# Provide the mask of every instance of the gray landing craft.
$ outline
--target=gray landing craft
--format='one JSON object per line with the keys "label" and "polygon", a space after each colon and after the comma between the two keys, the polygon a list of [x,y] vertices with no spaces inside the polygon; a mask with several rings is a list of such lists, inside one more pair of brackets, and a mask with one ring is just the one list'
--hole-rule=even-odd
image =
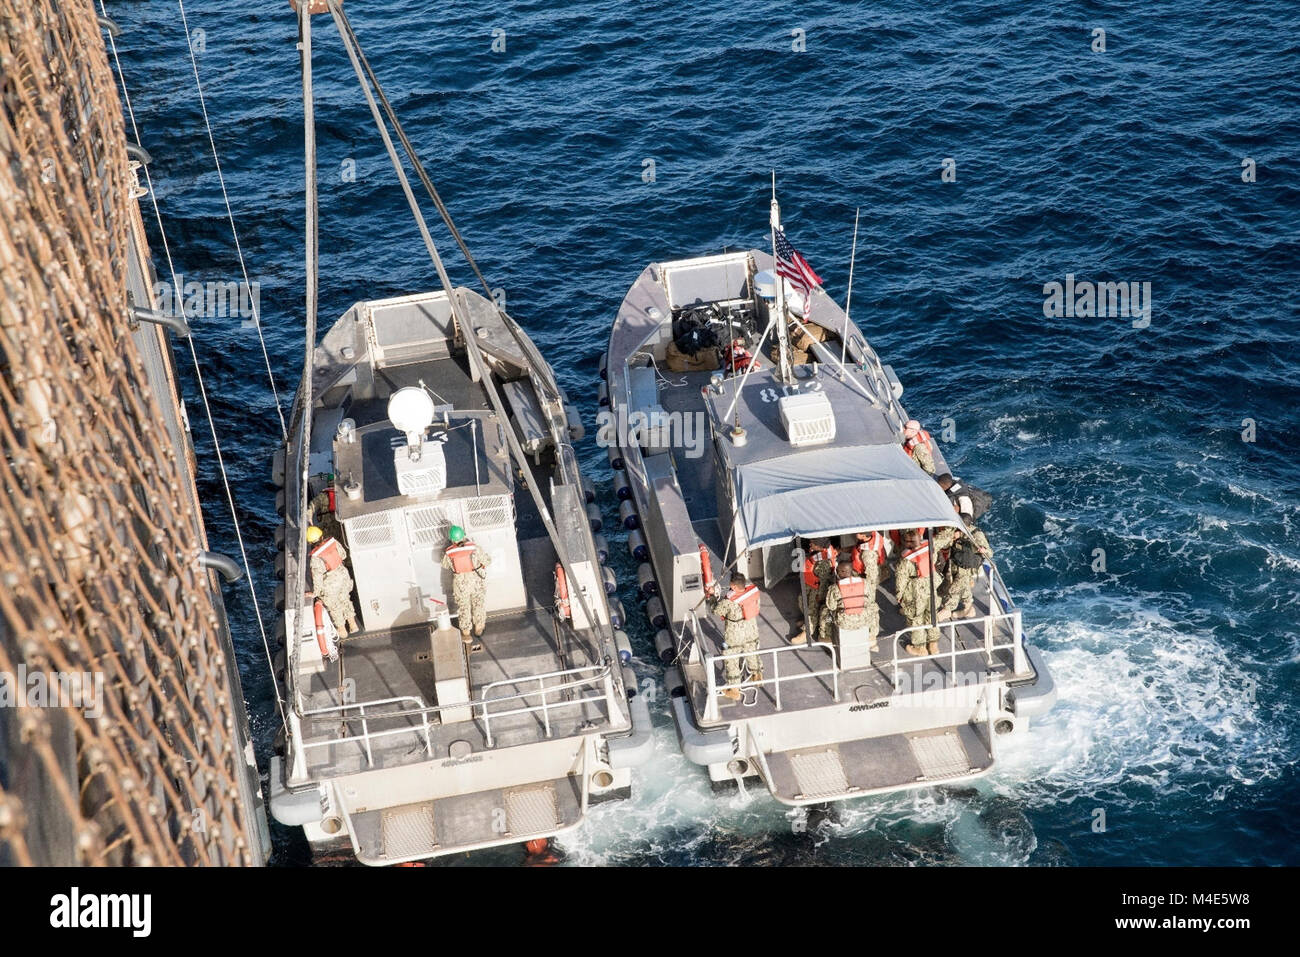
{"label": "gray landing craft", "polygon": [[[804,805],[972,779],[992,771],[1000,744],[1021,734],[1055,702],[1054,685],[1041,657],[1023,638],[1021,616],[992,561],[979,568],[973,616],[939,623],[938,653],[916,657],[905,652],[912,633],[888,587],[876,590],[881,622],[876,652],[866,631],[823,634],[817,642],[791,643],[805,628],[804,541],[826,538],[846,552],[859,532],[965,527],[942,488],[903,451],[902,385],[839,306],[818,286],[807,296],[774,275],[772,255],[753,250],[649,265],[637,279],[619,308],[605,358],[601,441],[608,442],[630,546],[643,563],[638,574],[661,657],[681,749],[690,760],[706,767],[715,788],[757,777],[784,805]],[[725,588],[734,566],[760,588],[760,680],[725,684],[723,624],[705,599],[712,576]],[[674,362],[674,322],[707,329],[722,347],[738,338],[759,363],[747,376]],[[703,441],[692,441],[691,424],[702,423]],[[936,445],[936,473],[949,470]],[[809,302],[817,328],[802,320]]]}
{"label": "gray landing craft", "polygon": [[[613,591],[592,485],[581,477],[572,443],[582,435],[580,420],[528,337],[495,301],[448,282],[441,261],[422,227],[443,287],[440,291],[354,304],[311,350],[295,403],[289,439],[274,468],[285,520],[281,559],[285,655],[278,666],[288,731],[271,763],[272,812],[284,824],[302,827],[316,859],[354,857],[367,865],[395,864],[501,844],[537,842],[578,826],[592,803],[630,795],[633,767],[651,753],[649,716],[628,665],[631,655]],[[454,526],[491,558],[483,580],[487,625],[475,645],[462,640],[472,625],[453,594],[453,571],[442,566]],[[319,600],[312,586],[332,542],[342,543],[359,632],[346,634],[347,586]],[[357,43],[337,5],[332,11],[350,53]],[[313,270],[309,243],[309,327]],[[310,527],[321,528],[320,541],[308,543]],[[306,44],[304,71],[309,81],[310,43]],[[310,28],[304,15],[299,28],[309,42]]]}

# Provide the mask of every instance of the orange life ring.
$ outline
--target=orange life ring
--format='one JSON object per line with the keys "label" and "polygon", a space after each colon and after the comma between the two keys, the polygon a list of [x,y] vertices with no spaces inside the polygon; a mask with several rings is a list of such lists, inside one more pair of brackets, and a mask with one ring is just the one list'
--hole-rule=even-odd
{"label": "orange life ring", "polygon": [[714,580],[711,567],[711,558],[707,547],[704,543],[700,543],[699,548],[699,553],[701,561],[703,583],[706,589],[711,589],[714,583]]}
{"label": "orange life ring", "polygon": [[321,655],[331,661],[337,660],[338,655],[337,642],[326,625],[326,613],[323,603],[319,598],[315,598],[313,604],[315,623],[316,637]]}

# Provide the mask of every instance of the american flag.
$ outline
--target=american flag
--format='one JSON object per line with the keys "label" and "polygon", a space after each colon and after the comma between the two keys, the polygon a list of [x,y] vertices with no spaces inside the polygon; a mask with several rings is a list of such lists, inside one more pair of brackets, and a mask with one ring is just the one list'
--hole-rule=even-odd
{"label": "american flag", "polygon": [[775,232],[775,241],[778,275],[789,280],[794,287],[806,295],[813,287],[822,285],[822,281],[807,261],[791,244],[785,236],[783,229],[778,228]]}

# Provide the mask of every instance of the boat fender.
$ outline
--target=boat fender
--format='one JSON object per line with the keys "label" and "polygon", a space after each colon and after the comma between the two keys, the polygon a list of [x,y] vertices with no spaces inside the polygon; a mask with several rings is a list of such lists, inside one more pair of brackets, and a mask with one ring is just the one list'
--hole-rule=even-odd
{"label": "boat fender", "polygon": [[590,504],[596,501],[596,489],[593,482],[587,476],[583,476],[581,480],[581,484],[586,504]]}
{"label": "boat fender", "polygon": [[322,817],[322,797],[319,785],[309,787],[296,791],[289,791],[284,784],[283,762],[279,756],[273,754],[270,761],[270,804],[272,815],[276,821],[286,826],[297,827],[320,821]]}
{"label": "boat fender", "polygon": [[598,388],[598,403],[601,408],[608,407],[610,403],[609,401],[608,386],[606,382],[602,381]]}
{"label": "boat fender", "polygon": [[614,769],[630,768],[644,764],[653,754],[654,747],[650,714],[645,696],[638,694],[628,700],[628,708],[632,726],[631,734],[625,737],[608,739],[608,762],[610,767]]}
{"label": "boat fender", "polygon": [[629,551],[634,560],[641,561],[646,561],[650,555],[644,538],[639,531],[634,530],[629,532],[627,540]]}
{"label": "boat fender", "polygon": [[617,497],[620,501],[627,500],[632,497],[632,491],[629,478],[625,470],[620,469],[615,472],[614,479],[614,485]]}
{"label": "boat fender", "polygon": [[607,375],[608,355],[604,353],[600,355],[598,364],[599,378],[603,381],[607,380]]}
{"label": "boat fender", "polygon": [[639,681],[631,666],[624,664],[621,670],[624,687],[626,696],[629,700],[637,696],[639,692]]}
{"label": "boat fender", "polygon": [[570,439],[574,442],[581,442],[585,435],[585,429],[578,411],[573,405],[565,404],[564,408],[566,416],[568,432]]}
{"label": "boat fender", "polygon": [[590,503],[587,507],[586,512],[591,529],[593,533],[600,532],[603,527],[603,520],[599,506]]}
{"label": "boat fender", "polygon": [[685,696],[671,698],[672,711],[680,748],[686,758],[696,764],[704,766],[728,762],[733,758],[732,740],[729,732],[725,729],[703,732],[695,725],[690,710],[690,704]]}
{"label": "boat fender", "polygon": [[598,561],[603,564],[608,561],[609,555],[609,545],[608,541],[604,535],[598,533],[593,536],[593,541],[596,551]]}
{"label": "boat fender", "polygon": [[652,597],[646,603],[645,610],[647,618],[653,628],[658,629],[667,627],[668,622],[664,604],[659,597]]}
{"label": "boat fender", "polygon": [[654,637],[655,648],[661,662],[666,665],[671,663],[676,658],[676,647],[670,630],[665,628],[657,631]]}
{"label": "boat fender", "polygon": [[615,572],[609,566],[601,566],[601,573],[606,593],[610,595],[616,594],[618,590],[618,582]]}
{"label": "boat fender", "polygon": [[624,527],[629,530],[635,530],[639,528],[639,519],[634,506],[632,502],[625,500],[619,506],[618,513]]}
{"label": "boat fender", "polygon": [[637,569],[637,575],[638,585],[643,596],[647,598],[653,597],[659,595],[659,588],[654,576],[653,570],[648,563],[641,563]]}
{"label": "boat fender", "polygon": [[610,618],[612,626],[617,629],[625,627],[627,619],[625,609],[620,600],[616,599],[610,604]]}
{"label": "boat fender", "polygon": [[614,632],[614,642],[619,655],[620,660],[624,665],[629,664],[633,656],[630,640],[626,632],[617,628]]}
{"label": "boat fender", "polygon": [[610,445],[607,455],[611,468],[616,471],[624,468],[624,461],[620,450],[617,445]]}

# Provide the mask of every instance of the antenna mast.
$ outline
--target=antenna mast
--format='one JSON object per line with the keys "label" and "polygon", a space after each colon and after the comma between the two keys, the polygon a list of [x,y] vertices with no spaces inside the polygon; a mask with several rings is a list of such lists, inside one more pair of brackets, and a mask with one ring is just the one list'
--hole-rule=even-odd
{"label": "antenna mast", "polygon": [[776,300],[777,316],[776,327],[779,356],[779,373],[781,381],[787,384],[791,383],[793,379],[789,356],[787,306],[784,291],[784,280],[780,273],[776,242],[776,234],[780,228],[780,211],[775,192],[775,173],[773,169],[772,176],[771,209],[770,220],[776,291]]}

